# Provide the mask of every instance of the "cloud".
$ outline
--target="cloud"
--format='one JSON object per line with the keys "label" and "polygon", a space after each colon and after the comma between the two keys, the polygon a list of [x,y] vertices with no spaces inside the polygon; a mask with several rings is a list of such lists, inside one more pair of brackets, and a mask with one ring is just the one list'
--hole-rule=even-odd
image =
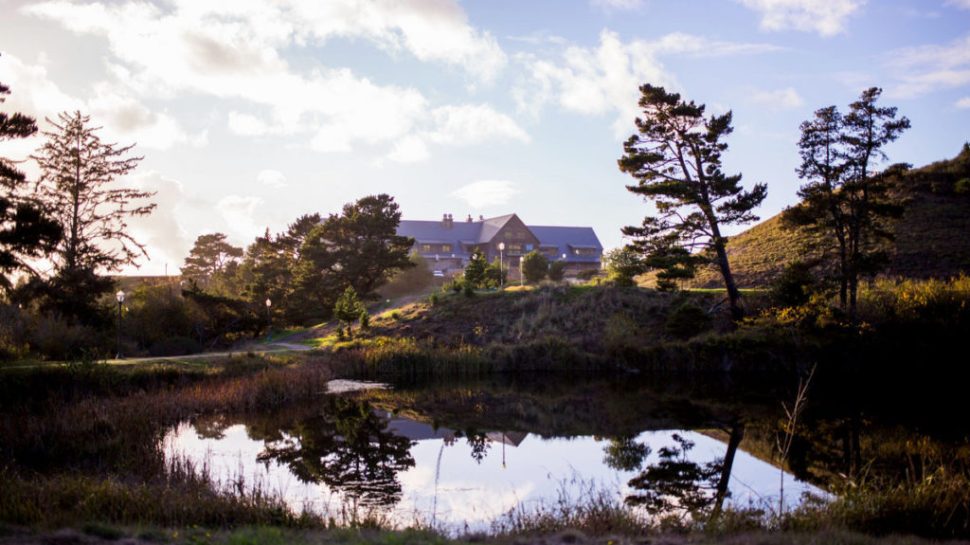
{"label": "cloud", "polygon": [[480,180],[464,186],[452,192],[451,195],[466,202],[470,206],[475,209],[479,209],[494,205],[508,204],[512,197],[520,192],[512,181],[498,180]]}
{"label": "cloud", "polygon": [[228,226],[227,234],[233,240],[251,240],[258,236],[262,235],[266,228],[265,223],[257,223],[255,218],[256,212],[264,203],[262,199],[252,196],[228,195],[216,203],[215,207]]}
{"label": "cloud", "polygon": [[[77,4],[55,0],[25,6],[23,12],[57,22],[72,31],[104,37],[109,45],[109,70],[135,94],[166,100],[192,92],[220,99],[242,99],[250,107],[231,110],[227,119],[230,131],[241,136],[305,136],[308,147],[321,152],[338,153],[353,151],[358,145],[399,147],[400,140],[421,133],[431,134],[447,130],[447,126],[428,126],[424,120],[434,115],[434,108],[419,90],[406,86],[378,84],[347,69],[337,67],[293,68],[283,57],[284,50],[297,46],[318,46],[336,38],[363,39],[392,54],[405,51],[421,61],[457,66],[481,81],[491,81],[508,61],[492,35],[473,28],[455,0],[336,0],[325,2],[286,0],[271,3],[246,0],[230,3],[175,0],[164,5],[125,1],[114,4]],[[524,133],[506,125],[488,133],[497,138],[520,138]]]}
{"label": "cloud", "polygon": [[430,139],[436,143],[456,145],[464,145],[475,144],[494,139],[507,139],[522,142],[529,142],[529,135],[510,117],[497,111],[485,104],[474,105],[448,106],[437,108],[431,112],[435,127],[430,134]]}
{"label": "cloud", "polygon": [[65,93],[49,77],[45,66],[40,63],[28,64],[11,54],[4,54],[0,59],[0,80],[9,85],[14,92],[8,103],[9,107],[37,118],[44,129],[43,118],[56,119],[58,112],[79,110],[91,115],[94,125],[103,127],[102,135],[108,140],[117,140],[123,143],[134,141],[138,146],[156,149],[168,149],[177,144],[200,146],[207,144],[207,133],[192,135],[186,132],[174,118],[166,113],[154,111],[119,86],[106,82],[100,82],[93,85],[91,98],[83,99]]}
{"label": "cloud", "polygon": [[947,0],[945,4],[949,6],[956,7],[960,9],[970,10],[970,0]]}
{"label": "cloud", "polygon": [[898,82],[888,90],[887,95],[896,98],[913,98],[942,89],[957,88],[970,85],[970,34],[944,45],[930,45],[896,50],[887,55],[889,68],[896,76]]}
{"label": "cloud", "polygon": [[643,6],[644,0],[589,0],[592,6],[609,11],[617,10],[618,11],[634,10]]}
{"label": "cloud", "polygon": [[395,144],[392,150],[388,155],[388,159],[401,163],[413,163],[422,162],[431,157],[424,139],[417,136],[410,136],[402,139]]}
{"label": "cloud", "polygon": [[512,95],[520,110],[537,117],[543,107],[550,102],[556,103],[565,110],[587,115],[615,114],[614,131],[619,138],[631,129],[638,111],[639,86],[644,82],[675,88],[679,87],[677,80],[669,73],[660,59],[665,56],[717,57],[730,55],[764,53],[780,49],[773,45],[714,41],[698,36],[681,33],[668,34],[655,41],[636,40],[624,43],[615,32],[603,30],[598,46],[590,48],[571,46],[563,49],[559,58],[542,58],[524,54],[517,59],[524,65],[529,76],[513,89]]}
{"label": "cloud", "polygon": [[965,109],[970,109],[970,96],[959,99],[956,103],[957,108]]}
{"label": "cloud", "polygon": [[737,0],[745,7],[761,14],[761,27],[766,30],[775,31],[790,29],[809,32],[815,32],[822,36],[829,37],[845,31],[848,18],[865,6],[866,0]]}
{"label": "cloud", "polygon": [[128,221],[130,234],[141,243],[145,245],[149,258],[146,263],[139,263],[151,274],[161,274],[167,268],[169,274],[178,274],[178,270],[192,246],[192,241],[180,219],[185,215],[188,202],[183,186],[179,181],[166,177],[155,171],[148,171],[139,173],[123,181],[122,185],[144,191],[149,191],[157,193],[150,200],[158,206],[151,215],[134,217]]}
{"label": "cloud", "polygon": [[264,169],[257,174],[257,180],[262,184],[272,188],[284,188],[288,186],[285,176],[280,171],[269,169]]}
{"label": "cloud", "polygon": [[797,108],[803,106],[804,101],[794,88],[788,86],[788,88],[769,91],[755,91],[751,96],[752,101],[773,110],[784,110]]}

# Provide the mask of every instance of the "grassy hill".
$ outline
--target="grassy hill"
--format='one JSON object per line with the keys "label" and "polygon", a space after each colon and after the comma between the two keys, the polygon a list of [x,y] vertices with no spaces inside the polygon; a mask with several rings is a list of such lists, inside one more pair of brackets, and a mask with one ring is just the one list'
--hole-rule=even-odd
{"label": "grassy hill", "polygon": [[[937,162],[908,172],[895,180],[896,192],[906,203],[905,214],[896,224],[892,258],[884,274],[888,276],[916,278],[942,278],[970,272],[970,145],[965,144],[959,155],[952,159]],[[764,287],[789,263],[797,259],[808,260],[820,257],[820,252],[811,250],[811,241],[803,233],[783,228],[780,215],[776,215],[742,233],[731,238],[727,248],[739,287]],[[719,287],[721,278],[714,269],[701,270],[693,284],[697,287]]]}

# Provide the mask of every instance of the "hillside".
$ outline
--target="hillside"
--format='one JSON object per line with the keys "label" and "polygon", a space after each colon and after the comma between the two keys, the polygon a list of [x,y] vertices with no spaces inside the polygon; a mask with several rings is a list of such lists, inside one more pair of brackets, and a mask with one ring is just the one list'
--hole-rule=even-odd
{"label": "hillside", "polygon": [[[970,272],[970,164],[970,145],[965,144],[961,152],[955,158],[934,163],[908,172],[895,180],[896,190],[906,202],[905,213],[895,226],[896,238],[890,263],[884,274],[888,276],[918,278],[942,278]],[[779,214],[729,239],[728,251],[739,287],[760,287],[767,284],[789,263],[797,259],[810,260],[818,256],[818,252],[809,251],[809,241],[799,232],[783,228]],[[720,282],[719,274],[711,268],[699,272],[693,284],[698,287],[718,287]]]}

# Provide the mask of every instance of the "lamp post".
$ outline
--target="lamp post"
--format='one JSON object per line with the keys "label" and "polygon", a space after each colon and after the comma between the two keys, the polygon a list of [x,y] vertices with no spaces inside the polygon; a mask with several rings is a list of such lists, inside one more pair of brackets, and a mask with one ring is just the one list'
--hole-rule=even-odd
{"label": "lamp post", "polygon": [[526,256],[520,256],[519,262],[520,268],[520,286],[521,288],[524,284],[524,257]]}
{"label": "lamp post", "polygon": [[122,306],[125,300],[126,293],[120,289],[116,294],[116,298],[118,305],[118,309],[116,333],[116,359],[122,359],[121,350],[121,330],[122,310]]}
{"label": "lamp post", "polygon": [[501,242],[497,245],[500,252],[500,289],[504,287],[504,255],[505,243]]}
{"label": "lamp post", "polygon": [[268,297],[265,301],[267,320],[267,342],[270,338],[271,316],[271,310],[272,302]]}

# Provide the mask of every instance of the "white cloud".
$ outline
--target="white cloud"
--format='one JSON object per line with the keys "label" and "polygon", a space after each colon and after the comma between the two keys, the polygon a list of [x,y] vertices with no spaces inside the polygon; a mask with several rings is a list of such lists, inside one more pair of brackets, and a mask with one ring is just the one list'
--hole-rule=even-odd
{"label": "white cloud", "polygon": [[388,159],[402,163],[415,163],[427,160],[430,156],[427,146],[423,138],[416,136],[408,136],[395,143],[394,147],[388,155]]}
{"label": "white cloud", "polygon": [[945,5],[956,7],[962,9],[970,10],[970,0],[947,0]]}
{"label": "white cloud", "polygon": [[804,101],[794,88],[789,87],[787,88],[770,91],[755,91],[751,96],[752,101],[770,109],[779,110],[794,109],[804,105]]}
{"label": "white cloud", "polygon": [[600,44],[594,48],[572,46],[564,49],[559,59],[540,58],[533,56],[520,56],[518,60],[526,66],[530,78],[513,89],[513,96],[520,110],[536,116],[546,103],[555,102],[566,110],[588,115],[617,114],[613,126],[615,134],[620,137],[629,132],[638,113],[639,86],[645,82],[675,88],[680,86],[659,58],[669,55],[684,55],[698,57],[711,57],[769,52],[779,49],[771,45],[712,41],[702,37],[681,33],[668,34],[655,41],[634,40],[625,44],[616,33],[605,30],[600,35]]}
{"label": "white cloud", "polygon": [[[53,20],[73,31],[105,37],[110,51],[109,71],[140,95],[168,99],[189,92],[225,99],[243,99],[254,108],[232,110],[227,118],[230,131],[243,136],[305,135],[308,147],[321,152],[349,152],[359,145],[399,147],[401,139],[421,133],[436,133],[448,127],[427,126],[425,119],[433,115],[433,108],[419,91],[409,87],[377,84],[344,68],[320,67],[298,71],[283,58],[283,49],[294,46],[319,45],[335,38],[361,38],[389,52],[406,51],[421,61],[438,62],[462,68],[485,82],[493,79],[508,61],[493,36],[470,26],[463,11],[454,0],[336,0],[325,2],[289,0],[271,3],[248,0],[226,3],[213,1],[177,0],[163,6],[129,1],[109,5],[95,4],[80,5],[57,0],[29,5],[23,9],[26,13]],[[492,137],[521,139],[523,133],[509,117],[496,114],[509,122],[488,133]]]}
{"label": "white cloud", "polygon": [[249,196],[229,195],[222,199],[214,206],[228,226],[227,233],[232,240],[251,240],[258,236],[262,235],[266,228],[265,222],[257,223],[255,218],[257,209],[263,205],[263,200],[257,197]]}
{"label": "white cloud", "polygon": [[435,126],[429,138],[436,143],[456,145],[474,144],[493,139],[507,139],[525,142],[530,140],[529,135],[510,117],[497,111],[485,104],[477,105],[449,106],[437,108],[431,112],[433,122]]}
{"label": "white cloud", "polygon": [[183,215],[187,198],[182,184],[178,181],[165,177],[153,170],[137,174],[123,181],[124,186],[157,193],[150,200],[158,206],[151,215],[134,217],[129,220],[129,232],[136,240],[145,245],[149,258],[142,266],[149,269],[149,274],[161,274],[165,269],[166,263],[169,274],[178,274],[178,270],[192,246],[192,240],[179,220]]}
{"label": "white cloud", "polygon": [[199,146],[207,144],[207,134],[189,135],[174,118],[166,113],[154,111],[118,86],[105,82],[96,83],[92,87],[92,98],[86,100],[66,94],[49,77],[46,69],[42,63],[27,64],[11,54],[4,54],[0,59],[0,78],[14,90],[7,105],[12,109],[36,117],[41,128],[45,128],[44,118],[56,119],[58,112],[79,110],[90,115],[94,124],[103,127],[103,136],[110,140],[117,140],[123,143],[135,142],[140,148],[167,149],[179,143]]}
{"label": "white cloud", "polygon": [[761,28],[774,31],[789,29],[812,32],[828,37],[844,32],[848,18],[859,11],[865,4],[867,0],[737,0],[744,6],[759,13],[761,17]]}
{"label": "white cloud", "polygon": [[284,188],[288,186],[285,175],[277,170],[268,169],[264,169],[257,174],[257,180],[262,184],[272,188]]}
{"label": "white cloud", "polygon": [[512,181],[498,180],[480,180],[464,186],[452,192],[451,195],[466,202],[470,206],[475,209],[479,209],[494,205],[508,204],[512,197],[520,192]]}
{"label": "white cloud", "polygon": [[888,90],[887,95],[897,98],[913,98],[942,89],[957,88],[970,85],[970,34],[944,45],[930,45],[893,51],[888,56],[890,69],[895,73],[898,83]]}
{"label": "white cloud", "polygon": [[644,0],[590,0],[591,5],[608,11],[617,10],[634,10],[643,6]]}
{"label": "white cloud", "polygon": [[956,103],[957,108],[965,109],[970,109],[970,96],[959,99]]}

